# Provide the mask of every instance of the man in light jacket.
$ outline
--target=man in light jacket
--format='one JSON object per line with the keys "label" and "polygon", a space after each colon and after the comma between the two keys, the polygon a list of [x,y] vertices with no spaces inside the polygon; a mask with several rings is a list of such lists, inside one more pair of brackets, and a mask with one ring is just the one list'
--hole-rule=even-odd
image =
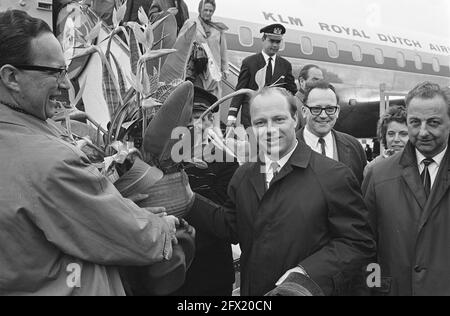
{"label": "man in light jacket", "polygon": [[74,146],[62,139],[62,133],[50,119],[55,113],[57,106],[55,99],[68,87],[65,62],[61,47],[48,25],[40,19],[36,19],[21,11],[14,10],[0,13],[0,111],[0,234],[0,295],[59,295],[124,295],[124,289],[116,266],[145,266],[171,259],[172,253],[172,242],[179,221],[173,217],[161,217],[138,207],[131,201],[123,198],[110,182],[93,166],[85,155]]}

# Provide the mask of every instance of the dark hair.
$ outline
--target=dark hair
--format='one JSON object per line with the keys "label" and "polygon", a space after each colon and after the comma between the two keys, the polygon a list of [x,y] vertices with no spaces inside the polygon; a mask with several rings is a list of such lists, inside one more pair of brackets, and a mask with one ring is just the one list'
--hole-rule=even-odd
{"label": "dark hair", "polygon": [[26,12],[18,10],[8,10],[8,11],[0,13],[0,67],[1,67],[7,64],[31,64],[31,40],[46,32],[52,33],[50,26],[47,23],[40,19],[34,18],[27,14]]}
{"label": "dark hair", "polygon": [[401,106],[391,106],[387,111],[380,119],[378,123],[378,129],[377,133],[380,140],[386,149],[387,145],[387,141],[386,138],[388,126],[390,123],[395,122],[402,124],[407,125],[407,115],[405,107]]}
{"label": "dark hair", "polygon": [[308,100],[310,94],[314,89],[318,89],[327,90],[329,89],[333,91],[336,96],[337,102],[339,105],[339,96],[337,95],[335,87],[330,83],[327,81],[323,80],[319,80],[314,82],[309,85],[307,85],[305,95],[303,100],[303,104],[306,104]]}
{"label": "dark hair", "polygon": [[265,87],[260,91],[256,92],[252,97],[250,101],[250,108],[253,103],[256,97],[261,96],[266,96],[269,94],[277,92],[287,99],[290,108],[291,116],[296,119],[298,110],[297,106],[297,102],[294,96],[287,90],[283,88],[277,87]]}
{"label": "dark hair", "polygon": [[201,13],[203,9],[204,5],[209,4],[211,4],[214,8],[215,11],[216,9],[216,4],[215,0],[201,0],[199,4],[199,13]]}
{"label": "dark hair", "polygon": [[418,85],[407,94],[405,101],[407,108],[415,97],[416,98],[427,99],[431,99],[437,96],[441,96],[447,104],[448,108],[448,114],[450,117],[450,98],[449,100],[450,95],[448,92],[448,88],[442,88],[437,84],[430,82],[425,82]]}
{"label": "dark hair", "polygon": [[319,69],[320,71],[320,67],[314,64],[308,64],[310,65],[305,65],[301,70],[299,76],[299,82],[301,78],[302,79],[307,80],[308,78],[309,70],[315,68]]}

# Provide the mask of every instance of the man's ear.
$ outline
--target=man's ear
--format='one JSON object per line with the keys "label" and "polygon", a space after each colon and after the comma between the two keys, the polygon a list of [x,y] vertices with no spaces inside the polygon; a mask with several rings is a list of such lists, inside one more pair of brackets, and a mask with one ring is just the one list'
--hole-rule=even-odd
{"label": "man's ear", "polygon": [[17,78],[17,76],[18,72],[16,68],[10,65],[4,65],[4,66],[0,68],[0,79],[3,84],[4,85],[9,89],[10,89],[16,92],[19,92],[20,88]]}
{"label": "man's ear", "polygon": [[336,114],[335,113],[336,118],[339,118],[340,112],[341,111],[340,106],[338,106],[338,110]]}
{"label": "man's ear", "polygon": [[300,78],[299,83],[299,84],[302,90],[303,89],[305,92],[306,88],[306,80],[304,78]]}
{"label": "man's ear", "polygon": [[306,117],[307,112],[307,108],[304,106],[301,107],[301,112],[303,115],[303,117]]}

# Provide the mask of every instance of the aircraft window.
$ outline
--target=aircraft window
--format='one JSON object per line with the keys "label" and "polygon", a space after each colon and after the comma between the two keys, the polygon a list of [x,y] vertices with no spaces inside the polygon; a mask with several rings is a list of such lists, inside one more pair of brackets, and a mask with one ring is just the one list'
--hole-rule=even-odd
{"label": "aircraft window", "polygon": [[248,47],[252,47],[254,43],[253,38],[252,30],[248,27],[242,26],[239,29],[239,40],[241,45]]}
{"label": "aircraft window", "polygon": [[423,66],[421,57],[418,55],[416,55],[415,58],[415,63],[416,69],[421,70],[423,69]]}
{"label": "aircraft window", "polygon": [[398,67],[404,68],[406,65],[406,61],[405,56],[402,52],[398,52],[397,55],[397,63]]}
{"label": "aircraft window", "polygon": [[440,63],[438,59],[437,58],[433,58],[433,70],[436,72],[440,72]]}
{"label": "aircraft window", "polygon": [[307,37],[308,36],[303,36],[301,39],[301,49],[304,54],[311,55],[313,52],[313,44],[311,38]]}
{"label": "aircraft window", "polygon": [[339,52],[337,43],[333,41],[329,41],[328,44],[328,53],[331,58],[338,58],[339,56]]}
{"label": "aircraft window", "polygon": [[360,46],[358,45],[353,45],[352,50],[352,56],[354,61],[361,62],[363,59],[362,51]]}
{"label": "aircraft window", "polygon": [[382,49],[377,49],[379,48],[375,49],[375,55],[374,53],[375,58],[375,62],[378,64],[384,64],[384,54]]}

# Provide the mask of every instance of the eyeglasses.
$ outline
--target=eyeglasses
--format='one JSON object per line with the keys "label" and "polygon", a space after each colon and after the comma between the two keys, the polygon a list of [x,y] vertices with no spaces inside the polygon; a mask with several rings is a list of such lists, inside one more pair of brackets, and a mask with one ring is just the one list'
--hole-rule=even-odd
{"label": "eyeglasses", "polygon": [[44,66],[34,65],[12,65],[15,67],[22,70],[34,71],[47,72],[53,74],[57,74],[57,82],[61,82],[62,80],[66,78],[68,72],[68,68],[56,68]]}
{"label": "eyeglasses", "polygon": [[326,114],[330,116],[336,114],[339,108],[340,107],[334,106],[329,106],[324,108],[322,107],[310,107],[305,105],[305,107],[309,109],[312,115],[316,116],[320,116],[324,110]]}

